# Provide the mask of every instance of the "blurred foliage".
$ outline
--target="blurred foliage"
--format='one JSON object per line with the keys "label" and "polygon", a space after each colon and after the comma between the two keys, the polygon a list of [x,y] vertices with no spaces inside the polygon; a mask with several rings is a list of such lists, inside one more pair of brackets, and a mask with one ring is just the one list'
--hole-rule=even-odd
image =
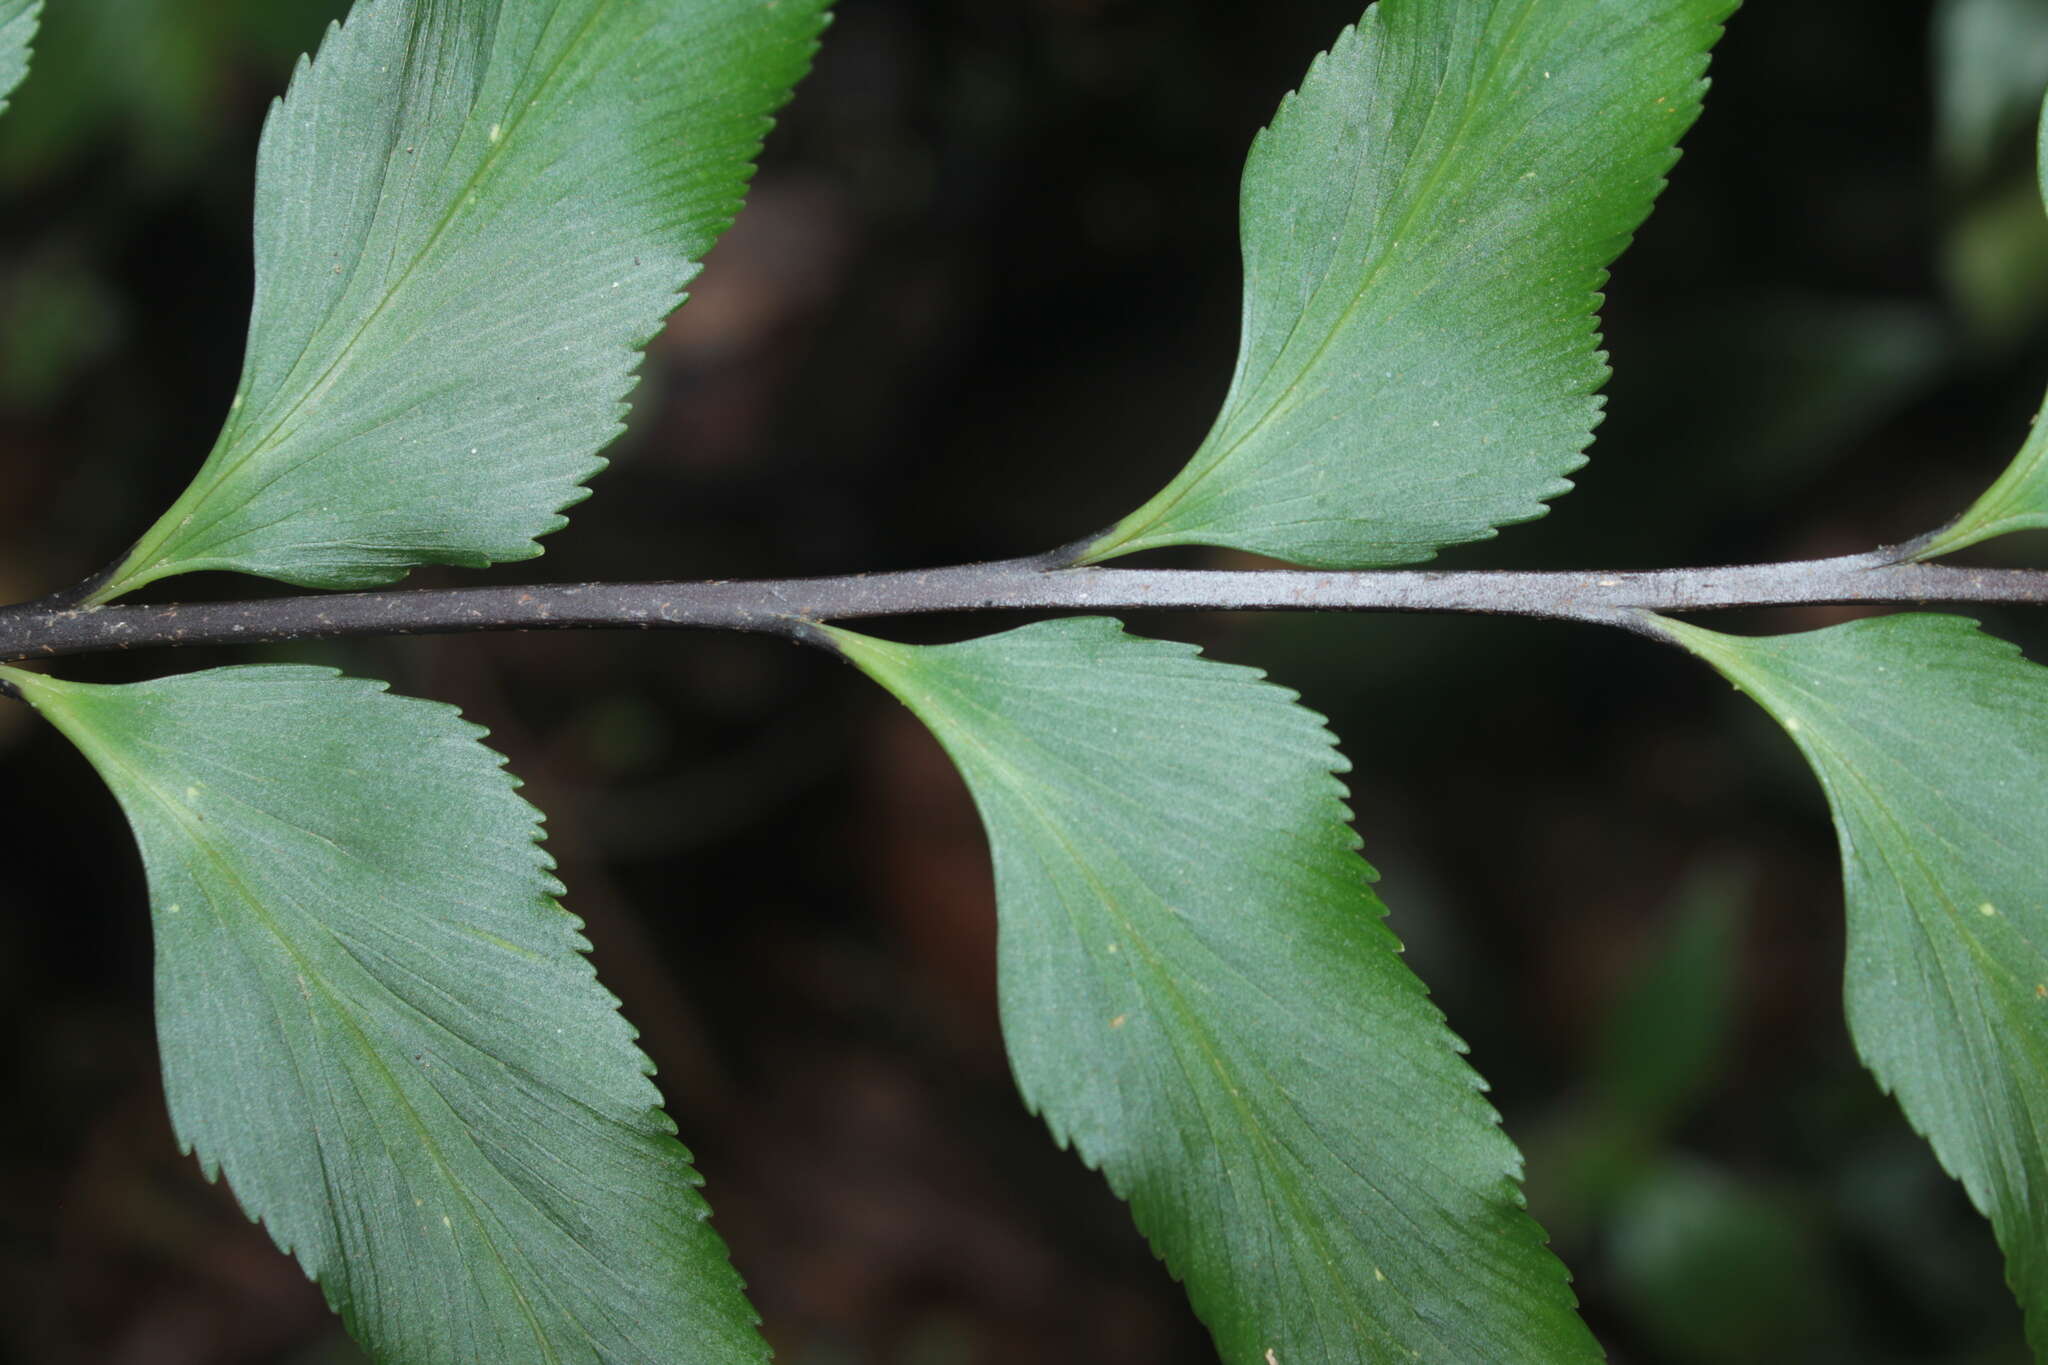
{"label": "blurred foliage", "polygon": [[1573,1127],[1605,1160],[1583,1161],[1578,1177],[1584,1207],[1600,1216],[1602,1263],[1612,1275],[1620,1309],[1647,1340],[1673,1361],[1719,1365],[1769,1358],[1852,1359],[1846,1333],[1852,1322],[1818,1209],[1790,1183],[1767,1184],[1674,1149],[1672,1130],[1711,1093],[1726,1062],[1737,1002],[1740,916],[1751,894],[1750,879],[1710,867],[1683,888],[1665,941],[1619,986],[1598,1033],[1590,1084],[1595,1109]]}
{"label": "blurred foliage", "polygon": [[1933,17],[1933,38],[1936,150],[1940,168],[1952,183],[1967,185],[2010,165],[2015,149],[2033,132],[2048,78],[2048,9],[2034,0],[1936,0]]}
{"label": "blurred foliage", "polygon": [[[1989,1231],[1853,1060],[1840,1016],[1841,912],[1836,852],[1817,788],[1770,724],[1690,661],[1622,636],[1523,621],[1190,617],[1133,622],[1266,668],[1330,717],[1358,771],[1357,821],[1400,932],[1529,1156],[1531,1206],[1551,1226],[1595,1327],[1620,1365],[1770,1360],[1980,1364],[2025,1359]],[[815,75],[782,119],[749,207],[651,358],[619,460],[542,560],[488,578],[727,577],[896,567],[1029,552],[1102,528],[1171,476],[1211,422],[1237,340],[1236,184],[1247,140],[1358,1],[845,0]],[[261,653],[344,666],[465,707],[527,780],[604,974],[642,1034],[783,1362],[1163,1365],[1211,1358],[1203,1336],[1114,1201],[1018,1105],[994,1027],[992,899],[984,844],[958,780],[914,722],[841,665],[768,640],[635,635],[384,641]],[[1770,0],[1735,15],[1685,159],[1609,288],[1610,411],[1577,489],[1546,517],[1443,563],[1655,567],[1848,551],[1917,534],[1965,507],[2016,448],[2048,379],[2048,260],[2029,135],[2043,80],[2040,0]],[[0,134],[0,592],[34,596],[111,560],[190,477],[232,392],[248,307],[250,165],[262,114],[340,0],[62,0]],[[0,1137],[0,1357],[56,1365],[335,1365],[346,1358],[317,1295],[171,1143],[155,1073],[142,879],[112,804],[72,754],[0,707],[8,877],[0,880],[0,1016],[17,1044],[0,1076],[24,1121]],[[206,652],[76,660],[65,676],[114,681],[248,657]],[[1808,608],[1729,623],[1762,630],[1828,624],[1845,611]],[[1985,561],[2042,562],[2042,537],[1983,546]],[[1997,625],[2047,658],[2048,624],[2013,615]],[[905,626],[920,638],[958,638],[986,622]],[[175,595],[261,590],[194,578]]]}
{"label": "blurred foliage", "polygon": [[2041,211],[2041,193],[2032,154],[2043,89],[2048,87],[2048,7],[2035,0],[1939,0],[1932,16],[1936,162],[1948,197],[1949,232],[1943,251],[1944,272],[1962,318],[1980,343],[2008,347],[2024,338],[2048,304],[2048,224]]}
{"label": "blurred foliage", "polygon": [[0,184],[15,192],[40,178],[65,172],[85,156],[118,156],[128,192],[176,194],[188,185],[198,164],[224,151],[222,144],[233,128],[220,115],[245,82],[273,72],[278,95],[294,58],[315,41],[324,23],[346,12],[346,0],[78,0],[48,6],[37,45],[31,85],[9,116],[12,125],[0,145]]}
{"label": "blurred foliage", "polygon": [[1766,1359],[1847,1360],[1870,1358],[1847,1350],[1841,1337],[1851,1318],[1835,1285],[1818,1220],[1802,1207],[1795,1190],[1752,1184],[1712,1167],[1675,1159],[1662,1164],[1614,1211],[1608,1251],[1619,1298],[1643,1336],[1669,1359],[1689,1365],[1734,1365]]}

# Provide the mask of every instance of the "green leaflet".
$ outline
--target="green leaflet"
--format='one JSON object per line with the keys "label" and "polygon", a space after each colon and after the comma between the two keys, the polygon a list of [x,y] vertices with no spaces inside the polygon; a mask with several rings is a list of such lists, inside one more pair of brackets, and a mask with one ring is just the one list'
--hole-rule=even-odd
{"label": "green leaflet", "polygon": [[1541,1365],[1600,1358],[1515,1183],[1521,1162],[1422,984],[1404,967],[1350,830],[1333,738],[1318,718],[1254,670],[1202,660],[1192,647],[1131,637],[1106,618],[1045,623],[958,645],[918,648],[830,630],[838,648],[927,722],[965,776],[988,830],[999,894],[1002,1022],[1025,1101],[1110,1182],[1189,1293],[1229,1365],[1429,1360]]}
{"label": "green leaflet", "polygon": [[661,1364],[766,1360],[752,1317],[628,1027],[586,963],[579,922],[558,906],[534,811],[453,707],[386,695],[382,684],[306,667],[237,667],[124,686],[83,685],[0,669],[95,764],[129,817],[147,869],[156,939],[158,1026],[169,1103],[179,1136],[301,1262],[375,1359],[393,1365]]}
{"label": "green leaflet", "polygon": [[1900,615],[1783,637],[1741,639],[1666,620],[1659,628],[1718,669],[1776,717],[1803,751],[1827,792],[1843,852],[1849,935],[1845,993],[1849,1023],[1863,1059],[1994,1224],[2036,1353],[2048,1356],[2048,896],[2043,870],[2048,858],[2048,673],[1961,617]]}
{"label": "green leaflet", "polygon": [[26,76],[33,42],[37,29],[42,7],[42,0],[0,0],[0,112],[4,112],[10,95]]}
{"label": "green leaflet", "polygon": [[[2048,420],[2048,407],[2037,416],[2018,454],[1991,487],[1964,513],[1914,549],[1913,559],[1926,560],[1948,554],[1980,541],[2016,531],[2048,527]],[[2048,201],[2048,110],[2044,112],[2039,128],[2039,173],[2044,201]]]}
{"label": "green leaflet", "polygon": [[1597,424],[1605,366],[1593,319],[1605,270],[1644,218],[1701,103],[1706,56],[1735,0],[1382,0],[1317,60],[1250,151],[1242,192],[1245,316],[1238,366],[1218,420],[1188,465],[1162,492],[1085,550],[1083,563],[1173,543],[1233,546],[1319,567],[1367,567],[1424,561],[1445,546],[1490,537],[1499,525],[1540,517],[1546,500],[1564,493]]}
{"label": "green leaflet", "polygon": [[1994,537],[2018,531],[2048,527],[2048,419],[2048,407],[2037,416],[2018,454],[1991,487],[1961,516],[1935,533],[1927,542],[1914,548],[1914,560],[1932,559]]}
{"label": "green leaflet", "polygon": [[256,293],[243,376],[219,441],[188,491],[144,537],[95,601],[174,573],[227,568],[325,589],[376,586],[429,561],[474,566],[539,554],[533,538],[558,529],[620,427],[640,353],[735,212],[770,115],[806,68],[822,21],[822,0],[361,0],[271,114],[258,155]]}

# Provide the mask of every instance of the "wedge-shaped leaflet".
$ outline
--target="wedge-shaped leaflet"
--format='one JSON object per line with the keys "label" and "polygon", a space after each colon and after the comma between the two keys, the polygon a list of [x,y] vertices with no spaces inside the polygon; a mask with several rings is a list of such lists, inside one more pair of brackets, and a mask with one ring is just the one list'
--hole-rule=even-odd
{"label": "wedge-shaped leaflet", "polygon": [[1323,568],[1410,563],[1543,513],[1545,500],[1566,492],[1598,419],[1605,367],[1593,321],[1605,270],[1646,215],[1703,96],[1706,56],[1735,0],[1382,0],[1322,56],[1252,146],[1243,182],[1244,322],[1238,367],[1217,423],[1179,477],[1084,552],[1089,562],[1164,544],[1232,545]]}
{"label": "wedge-shaped leaflet", "polygon": [[[1987,539],[2022,530],[2048,528],[2048,406],[2037,417],[2018,454],[1991,487],[1960,516],[1915,548],[1914,558],[1922,560],[1938,557]],[[2039,152],[2037,165],[2044,201],[2048,201],[2048,112],[2044,112],[2038,134]]]}
{"label": "wedge-shaped leaflet", "polygon": [[2019,453],[1995,482],[1966,512],[1915,548],[1914,558],[1926,561],[1979,542],[2016,531],[2048,528],[2048,407],[2042,414],[2037,416]]}
{"label": "wedge-shaped leaflet", "polygon": [[390,582],[422,562],[475,565],[531,557],[603,461],[595,453],[618,434],[640,353],[735,212],[771,113],[807,67],[821,20],[821,0],[360,0],[270,116],[258,155],[256,293],[243,375],[220,439],[191,487],[134,549],[98,600],[172,573],[230,568],[312,587],[358,587]]}
{"label": "wedge-shaped leaflet", "polygon": [[[1995,482],[1970,508],[1915,549],[1915,559],[1931,559],[2010,532],[2048,527],[2048,419],[2048,407],[2036,419],[2018,454]],[[2048,200],[2048,116],[2040,125],[2040,174],[2044,198]]]}
{"label": "wedge-shaped leaflet", "polygon": [[1667,621],[1660,626],[1764,706],[1800,746],[1827,792],[1843,852],[1849,935],[1845,992],[1849,1024],[1864,1060],[1994,1225],[2036,1352],[2048,1357],[2048,824],[2048,672],[1959,617],[1906,614],[1789,636],[1741,639]]}
{"label": "wedge-shaped leaflet", "polygon": [[42,0],[0,0],[0,113],[6,109],[8,97],[26,76],[30,57],[30,48],[35,36],[42,7]]}
{"label": "wedge-shaped leaflet", "polygon": [[1253,670],[1202,660],[1190,646],[1127,637],[1113,620],[1047,622],[966,644],[913,648],[833,630],[838,647],[928,724],[964,774],[988,830],[999,893],[1002,1022],[1025,1100],[1131,1203],[1137,1222],[1180,1279],[1230,1365],[1403,1361],[1556,1363],[1600,1358],[1516,1185],[1520,1162],[1441,1016],[1403,963],[1349,826],[1333,739],[1319,718]]}
{"label": "wedge-shaped leaflet", "polygon": [[139,839],[150,887],[156,941],[158,1026],[170,1108],[179,1136],[301,1262],[375,1359],[393,1365],[662,1365],[766,1359],[749,1310],[628,1026],[587,965],[579,922],[558,906],[534,811],[452,707],[386,695],[381,684],[302,667],[241,667],[128,686],[79,685],[6,669],[0,672],[80,747],[112,788]]}

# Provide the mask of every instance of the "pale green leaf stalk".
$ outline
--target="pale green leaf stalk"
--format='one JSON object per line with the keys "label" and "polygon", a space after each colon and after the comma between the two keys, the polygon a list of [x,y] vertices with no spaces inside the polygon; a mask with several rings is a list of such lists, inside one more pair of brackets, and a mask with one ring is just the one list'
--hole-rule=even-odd
{"label": "pale green leaf stalk", "polygon": [[156,945],[157,1022],[169,1105],[178,1136],[318,1282],[351,1331],[381,1365],[709,1365],[766,1360],[753,1318],[629,1028],[592,974],[578,920],[559,907],[551,860],[538,848],[539,816],[453,707],[385,694],[383,684],[307,667],[236,667],[117,687],[71,683],[8,668],[0,676],[72,739],[108,783],[135,832],[147,872]]}
{"label": "pale green leaf stalk", "polygon": [[190,487],[93,597],[103,602],[160,577],[203,569],[232,569],[314,588],[358,588],[391,582],[419,563],[477,566],[532,557],[604,461],[596,453],[619,434],[642,348],[678,304],[704,253],[733,218],[773,112],[807,68],[822,21],[822,0],[360,0],[271,113],[257,158],[256,291],[243,374],[218,443]]}
{"label": "pale green leaf stalk", "polygon": [[8,98],[26,76],[42,9],[42,0],[0,0],[0,113],[8,107]]}
{"label": "pale green leaf stalk", "polygon": [[1848,923],[1846,1012],[1859,1053],[1994,1226],[2035,1352],[2048,1359],[2048,900],[2042,893],[2048,850],[2048,672],[1962,618],[1911,613],[1770,639],[1734,637],[1667,620],[1659,628],[1721,672],[1775,717],[1805,754],[1827,794],[1843,854]]}
{"label": "pale green leaf stalk", "polygon": [[988,830],[999,897],[1002,1024],[1025,1101],[1131,1204],[1136,1221],[1188,1292],[1228,1365],[1323,1365],[1421,1361],[1532,1365],[1600,1359],[1517,1185],[1521,1165],[1458,1042],[1401,958],[1348,823],[1341,759],[1322,720],[1255,670],[1203,660],[1191,646],[1129,637],[1110,619],[1043,623],[963,644],[915,648],[830,629],[837,647],[927,723],[964,775]]}
{"label": "pale green leaf stalk", "polygon": [[1252,145],[1242,185],[1244,307],[1241,355],[1219,417],[1188,465],[1163,491],[1085,550],[1083,563],[1176,543],[1237,547],[1320,568],[1407,564],[1543,514],[1546,501],[1565,492],[1599,421],[1606,368],[1594,322],[1606,270],[1647,214],[1701,105],[1707,56],[1735,0],[1385,0],[1339,37]]}

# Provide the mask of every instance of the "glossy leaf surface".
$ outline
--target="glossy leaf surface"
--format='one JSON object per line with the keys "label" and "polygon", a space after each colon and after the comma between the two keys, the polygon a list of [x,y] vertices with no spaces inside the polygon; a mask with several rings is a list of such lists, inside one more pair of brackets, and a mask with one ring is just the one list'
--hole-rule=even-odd
{"label": "glossy leaf surface", "polygon": [[6,109],[8,98],[25,77],[42,7],[42,0],[0,0],[0,113]]}
{"label": "glossy leaf surface", "polygon": [[382,684],[303,667],[238,667],[125,686],[82,685],[1,669],[82,751],[110,785],[135,831],[147,870],[156,943],[158,1030],[170,1107],[178,1135],[302,1263],[374,1358],[389,1365],[540,1365],[759,1361],[767,1353],[630,1030],[586,963],[579,921],[558,906],[536,814],[454,708],[385,694]]}
{"label": "glossy leaf surface", "polygon": [[256,291],[243,374],[220,439],[189,491],[141,541],[99,600],[172,573],[227,568],[326,589],[385,584],[421,563],[474,565],[532,557],[603,462],[596,453],[619,433],[640,350],[675,306],[704,253],[733,217],[770,117],[807,66],[821,21],[821,0],[361,0],[272,112],[258,153]]}
{"label": "glossy leaf surface", "polygon": [[1138,1224],[1181,1280],[1230,1365],[1400,1361],[1549,1362],[1600,1358],[1516,1185],[1521,1162],[1441,1016],[1402,961],[1350,829],[1333,739],[1319,718],[1254,670],[1202,660],[1191,647],[1126,636],[1113,620],[1045,623],[958,645],[914,648],[833,630],[839,648],[928,723],[964,775],[988,828],[1000,906],[1001,1009],[1013,1067],[1026,1101],[1130,1202]]}
{"label": "glossy leaf surface", "polygon": [[2048,825],[2048,672],[1961,618],[1915,614],[1862,621],[1804,634],[1744,639],[1667,621],[1660,626],[1762,704],[1797,742],[1826,790],[1843,853],[1849,934],[1845,991],[1848,1020],[1861,1056],[1994,1225],[2036,1352],[2048,1351]]}
{"label": "glossy leaf surface", "polygon": [[1411,563],[1543,513],[1545,501],[1566,491],[1599,418],[1605,369],[1593,318],[1605,270],[1644,218],[1700,105],[1707,55],[1734,0],[1382,0],[1322,56],[1251,147],[1243,185],[1244,322],[1239,362],[1219,418],[1187,467],[1161,493],[1085,551],[1089,562],[1164,544],[1231,545],[1322,568]]}

